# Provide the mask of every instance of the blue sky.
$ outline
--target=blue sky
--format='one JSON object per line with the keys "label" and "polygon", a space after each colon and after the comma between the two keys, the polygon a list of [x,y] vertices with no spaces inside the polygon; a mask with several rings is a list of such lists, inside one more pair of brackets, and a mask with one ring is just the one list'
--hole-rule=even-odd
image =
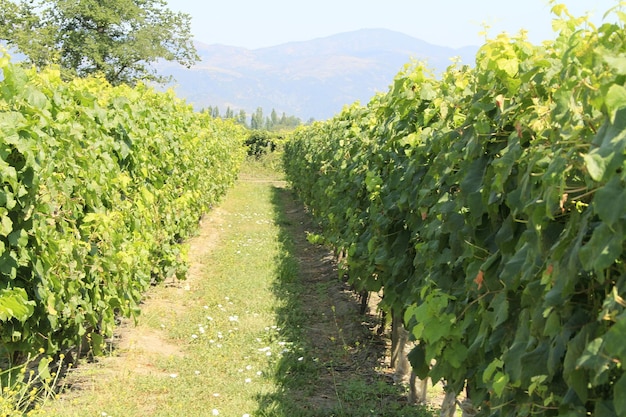
{"label": "blue sky", "polygon": [[[479,36],[485,22],[491,27],[488,34],[492,37],[503,31],[513,34],[523,28],[528,31],[530,39],[534,44],[553,37],[551,7],[546,0],[311,0],[305,3],[292,0],[167,0],[171,10],[187,12],[193,17],[192,28],[196,40],[208,44],[217,43],[254,49],[294,41],[301,41],[364,28],[384,28],[398,31],[434,44],[452,47],[483,44],[484,37]],[[562,0],[568,9],[577,16],[589,11],[595,23],[601,23],[604,12],[618,4],[619,0]]]}

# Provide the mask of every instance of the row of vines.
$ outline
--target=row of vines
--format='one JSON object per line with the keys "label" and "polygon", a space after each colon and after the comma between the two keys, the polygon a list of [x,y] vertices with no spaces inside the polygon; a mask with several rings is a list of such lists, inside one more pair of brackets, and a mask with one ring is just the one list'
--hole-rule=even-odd
{"label": "row of vines", "polygon": [[234,181],[245,152],[243,145],[245,133],[241,127],[198,113],[171,93],[159,93],[143,85],[111,87],[104,79],[92,78],[64,82],[56,70],[37,72],[11,63],[9,56],[0,52],[0,353],[3,359],[15,361],[38,352],[53,354],[75,346],[88,345],[97,353],[106,337],[111,335],[117,317],[135,315],[143,293],[149,285],[168,277],[185,275],[185,257],[180,242],[193,233],[202,214],[208,210]]}
{"label": "row of vines", "polygon": [[512,37],[502,34],[486,42],[477,53],[474,67],[454,65],[436,79],[419,63],[410,64],[395,78],[388,93],[375,96],[366,106],[352,105],[333,118],[296,131],[286,148],[285,163],[288,180],[321,224],[324,241],[347,254],[345,264],[350,281],[360,290],[383,291],[383,308],[404,314],[405,324],[418,343],[409,357],[417,375],[445,381],[447,390],[458,393],[465,389],[481,416],[626,416],[626,252],[626,14],[616,10],[608,15],[617,22],[595,27],[584,18],[572,17],[562,5],[554,8],[557,39],[534,46],[522,34]]}

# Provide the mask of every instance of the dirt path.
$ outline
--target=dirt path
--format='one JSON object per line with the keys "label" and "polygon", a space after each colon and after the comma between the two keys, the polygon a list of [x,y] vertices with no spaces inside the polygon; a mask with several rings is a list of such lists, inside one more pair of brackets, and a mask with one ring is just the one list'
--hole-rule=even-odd
{"label": "dirt path", "polygon": [[[51,416],[147,416],[211,416],[220,410],[250,408],[250,401],[228,405],[226,395],[245,395],[258,405],[256,412],[222,411],[222,415],[299,416],[358,416],[362,415],[411,416],[433,416],[423,410],[407,405],[405,389],[394,385],[388,367],[388,341],[376,333],[381,321],[373,307],[366,315],[359,314],[360,303],[348,286],[339,279],[333,255],[326,248],[308,243],[306,235],[315,230],[310,218],[283,181],[246,175],[227,200],[203,219],[197,236],[189,242],[189,270],[186,282],[170,281],[152,289],[146,297],[138,324],[124,321],[112,341],[112,354],[80,366],[64,380],[68,390],[48,408]],[[251,266],[244,256],[248,250],[256,260],[260,255],[271,268],[269,283],[255,282],[259,289],[248,288],[239,295],[236,290],[249,285],[258,270],[269,266]],[[289,347],[263,364],[252,356],[278,346]],[[212,323],[197,325],[190,341],[191,330],[178,329],[180,324],[194,320],[208,318]],[[252,371],[241,388],[226,386],[226,379],[245,374]],[[247,206],[263,195],[271,201],[271,210]],[[254,297],[275,298],[272,308],[256,307]],[[235,263],[224,275],[242,280],[223,278],[215,263]],[[255,243],[277,247],[274,252],[255,254]],[[217,368],[234,361],[246,361],[247,366],[234,364],[238,371]],[[214,376],[198,379],[208,372],[207,365],[224,378]],[[203,401],[208,405],[186,409],[184,405]],[[199,392],[212,393],[213,398],[198,398]],[[235,259],[226,258],[223,252],[236,254]],[[206,280],[216,279],[205,291]],[[181,386],[172,389],[173,381]]]}
{"label": "dirt path", "polygon": [[[339,279],[339,275],[333,254],[321,246],[313,245],[307,241],[307,233],[315,231],[310,217],[288,189],[278,188],[276,192],[286,220],[283,225],[285,233],[293,239],[293,250],[297,260],[300,272],[300,307],[304,315],[310,318],[306,323],[304,329],[304,341],[311,356],[321,364],[320,371],[314,384],[289,394],[302,399],[303,408],[322,410],[341,409],[341,400],[350,384],[357,380],[370,384],[386,378],[382,373],[385,368],[386,354],[386,344],[384,339],[376,335],[375,329],[380,323],[380,318],[375,314],[360,315],[360,302],[348,285]],[[402,401],[403,397],[387,398],[382,401]]]}

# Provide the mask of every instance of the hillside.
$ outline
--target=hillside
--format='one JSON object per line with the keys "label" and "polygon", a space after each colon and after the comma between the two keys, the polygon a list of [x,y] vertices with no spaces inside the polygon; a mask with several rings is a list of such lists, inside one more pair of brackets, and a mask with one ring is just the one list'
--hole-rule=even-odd
{"label": "hillside", "polygon": [[322,120],[330,117],[344,106],[357,100],[366,103],[376,92],[386,91],[393,78],[403,66],[413,58],[427,61],[428,65],[439,73],[451,63],[450,58],[459,56],[464,63],[472,63],[477,47],[455,49],[433,45],[400,33],[382,29],[364,29],[303,42],[293,42],[271,47],[252,50],[230,46],[195,43],[202,61],[190,69],[171,64],[161,64],[159,71],[164,74],[173,76],[176,81],[174,85],[179,96],[185,98],[197,108],[217,105],[223,113],[227,106],[236,110],[243,109],[249,114],[260,106],[268,113],[272,109],[299,117],[304,120],[311,118]]}

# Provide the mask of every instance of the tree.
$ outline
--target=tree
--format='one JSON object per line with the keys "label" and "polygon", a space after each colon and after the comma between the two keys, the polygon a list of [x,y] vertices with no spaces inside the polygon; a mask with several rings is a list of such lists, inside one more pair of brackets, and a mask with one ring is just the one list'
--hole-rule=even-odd
{"label": "tree", "polygon": [[245,110],[241,109],[237,118],[237,122],[242,125],[245,126],[247,126],[247,116]]}
{"label": "tree", "polygon": [[168,9],[166,0],[18,0],[20,1],[0,0],[0,38],[27,56],[29,63],[39,67],[55,64],[59,65],[65,77],[97,75],[102,75],[113,84],[127,83],[134,84],[139,80],[166,81],[164,77],[158,76],[152,66],[158,60],[174,61],[189,67],[199,58],[191,40],[190,15],[183,13],[175,13]]}
{"label": "tree", "polygon": [[261,107],[257,107],[256,111],[251,117],[250,129],[263,129],[264,125],[264,122],[263,111]]}

